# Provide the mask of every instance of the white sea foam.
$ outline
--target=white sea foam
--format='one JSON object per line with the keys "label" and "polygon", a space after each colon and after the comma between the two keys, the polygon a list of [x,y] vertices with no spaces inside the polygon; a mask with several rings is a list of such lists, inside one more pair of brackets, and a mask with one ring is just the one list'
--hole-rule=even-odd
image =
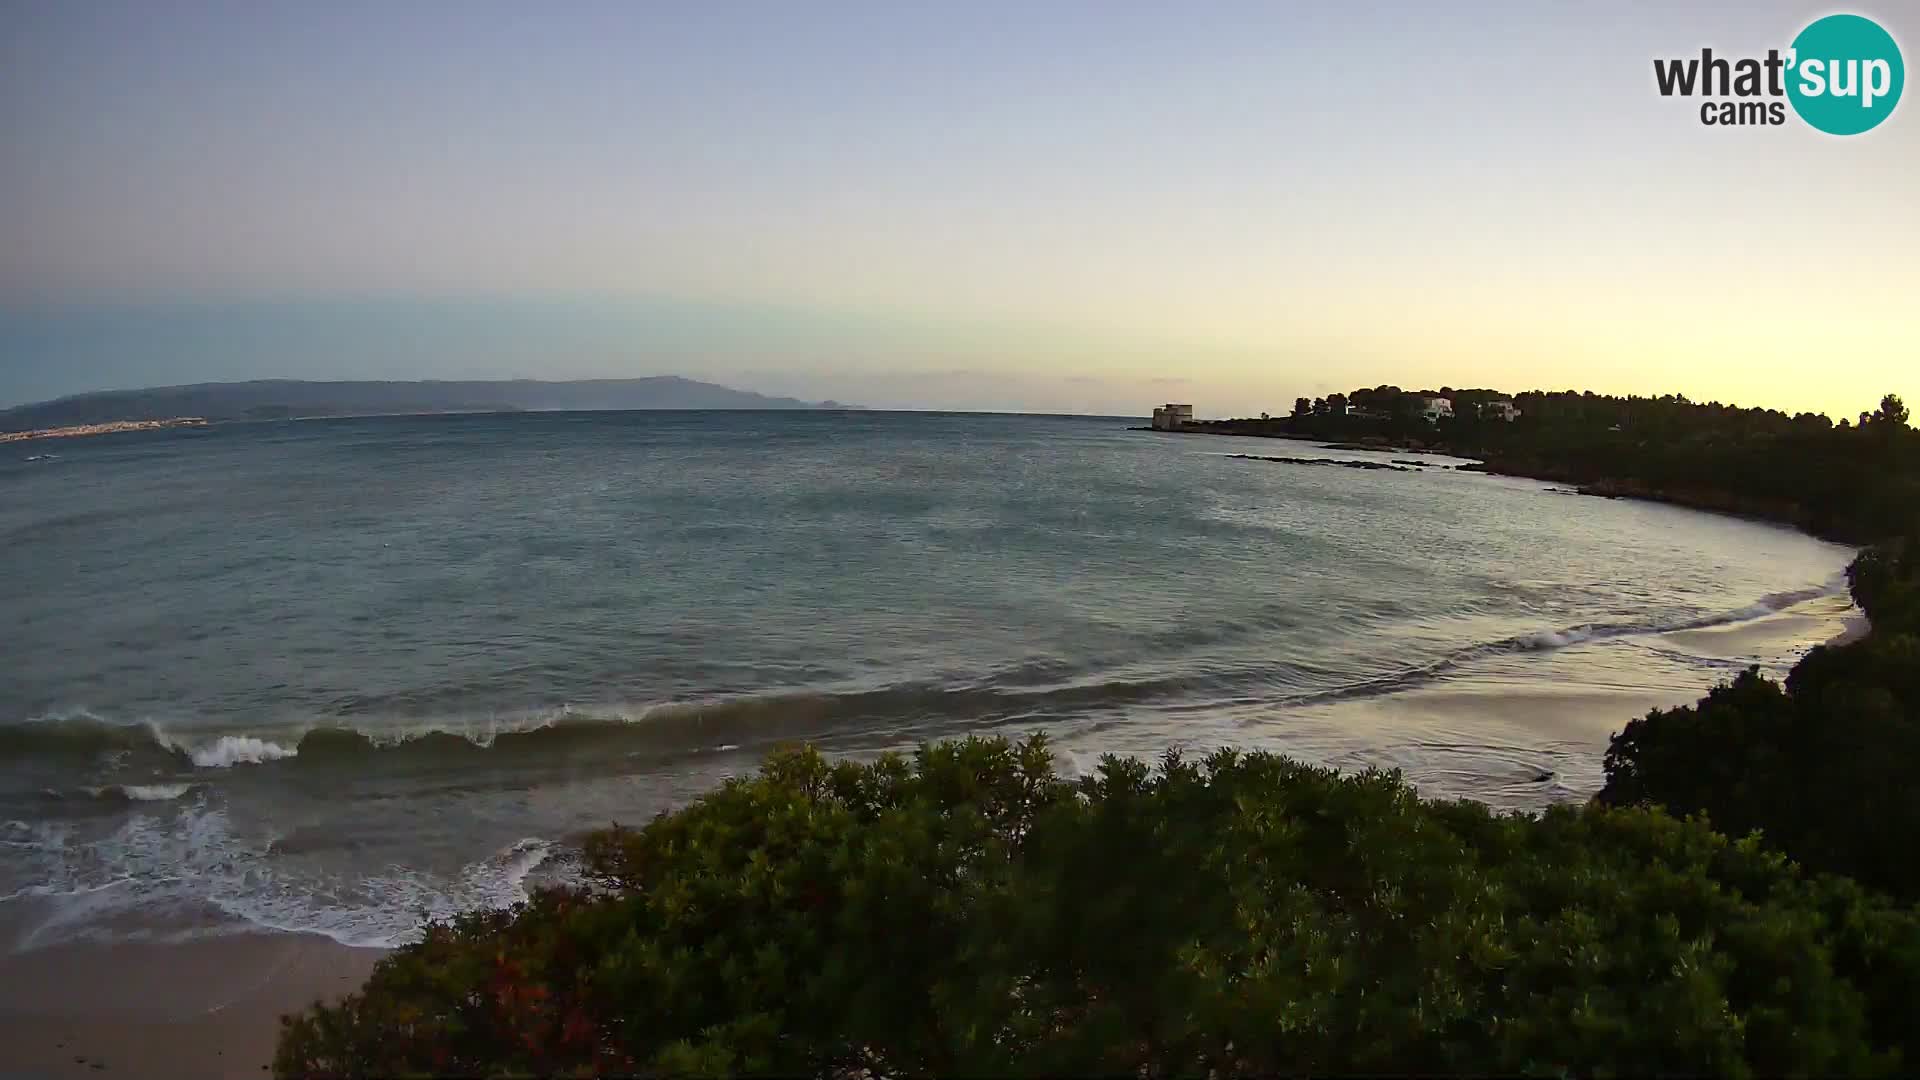
{"label": "white sea foam", "polygon": [[[550,841],[528,836],[449,875],[394,864],[371,876],[321,868],[318,864],[274,856],[269,837],[250,835],[238,828],[214,796],[147,804],[109,829],[86,836],[74,823],[6,821],[9,868],[4,877],[19,887],[0,892],[0,903],[31,902],[31,927],[18,946],[28,948],[95,936],[133,916],[143,936],[190,937],[264,929],[322,934],[346,945],[391,947],[416,937],[422,917],[445,918],[469,910],[505,907],[527,899],[527,879],[555,854]],[[209,910],[231,920],[208,926]]]}
{"label": "white sea foam", "polygon": [[1652,635],[1684,630],[1704,629],[1737,624],[1771,616],[1808,601],[1837,594],[1844,588],[1844,579],[1826,585],[1771,594],[1743,607],[1711,615],[1651,624],[1592,625],[1534,632],[1512,639],[1514,645],[1528,651],[1546,651],[1594,640],[1637,635]]}
{"label": "white sea foam", "polygon": [[1059,745],[1051,747],[1054,769],[1062,778],[1075,779],[1096,774],[1098,769],[1100,753],[1090,750],[1072,749]]}
{"label": "white sea foam", "polygon": [[193,789],[195,785],[188,783],[143,784],[122,784],[88,789],[90,793],[97,797],[119,796],[131,801],[142,802],[163,802],[179,799]]}
{"label": "white sea foam", "polygon": [[192,788],[190,784],[122,785],[121,789],[127,798],[136,801],[166,801],[179,798],[184,795]]}
{"label": "white sea foam", "polygon": [[465,911],[503,908],[528,899],[525,883],[530,875],[552,856],[552,845],[544,839],[525,837],[448,878],[395,865],[386,873],[346,882],[335,881],[313,882],[267,874],[257,878],[254,888],[221,891],[209,898],[219,909],[250,927],[321,934],[347,946],[394,947],[418,938],[422,916],[441,920]]}
{"label": "white sea foam", "polygon": [[297,749],[251,736],[221,736],[211,744],[200,747],[183,748],[195,766],[206,768],[229,768],[238,764],[258,764],[297,756]]}

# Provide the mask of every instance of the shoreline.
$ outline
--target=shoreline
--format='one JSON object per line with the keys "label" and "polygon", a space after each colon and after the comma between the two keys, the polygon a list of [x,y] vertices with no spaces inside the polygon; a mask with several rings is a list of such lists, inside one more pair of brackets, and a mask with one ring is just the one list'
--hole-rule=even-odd
{"label": "shoreline", "polygon": [[1837,648],[1865,639],[1872,632],[1871,622],[1867,615],[1855,606],[1850,614],[1845,617],[1844,628],[1827,641],[1820,643],[1824,647]]}
{"label": "shoreline", "polygon": [[130,1076],[158,1078],[259,1078],[270,1069],[282,1015],[358,990],[387,950],[348,947],[318,935],[261,931],[172,943],[125,942],[60,944],[0,955],[0,1075],[40,1077]]}
{"label": "shoreline", "polygon": [[209,421],[199,417],[176,417],[162,420],[119,421],[0,433],[0,444],[23,442],[46,439],[84,437],[131,432],[183,428],[203,428],[209,426]]}

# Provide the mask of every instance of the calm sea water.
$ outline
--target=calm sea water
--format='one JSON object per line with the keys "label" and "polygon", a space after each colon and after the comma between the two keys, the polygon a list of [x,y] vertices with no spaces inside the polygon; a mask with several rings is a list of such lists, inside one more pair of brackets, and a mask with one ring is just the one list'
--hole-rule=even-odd
{"label": "calm sea water", "polygon": [[356,944],[397,941],[427,912],[510,902],[540,876],[566,874],[568,839],[610,821],[637,822],[753,765],[775,743],[804,739],[852,756],[963,733],[1050,733],[1069,772],[1107,751],[1153,754],[1170,745],[1267,747],[1339,767],[1398,766],[1426,792],[1524,808],[1591,794],[1607,734],[1650,704],[1683,701],[1749,661],[1778,669],[1839,627],[1846,550],[1779,528],[1648,504],[1577,497],[1539,483],[1452,471],[1380,472],[1236,460],[1232,452],[1382,461],[1304,443],[1153,435],[1110,419],[800,412],[466,416],[248,424],[0,447],[0,899],[18,948],[76,936],[202,933],[252,926],[316,930]]}

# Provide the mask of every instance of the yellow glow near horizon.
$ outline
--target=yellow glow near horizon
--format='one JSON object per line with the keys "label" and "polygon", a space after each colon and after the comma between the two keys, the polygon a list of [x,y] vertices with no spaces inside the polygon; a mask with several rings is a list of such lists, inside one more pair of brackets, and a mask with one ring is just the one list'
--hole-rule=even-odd
{"label": "yellow glow near horizon", "polygon": [[[694,6],[604,5],[566,19],[445,19],[427,3],[388,10],[376,24],[348,8],[184,7],[162,40],[145,33],[142,12],[46,5],[8,20],[0,190],[0,403],[106,386],[256,377],[548,377],[756,370],[803,396],[825,375],[919,380],[951,389],[899,403],[1145,410],[1132,396],[1171,378],[1213,413],[1287,407],[1295,395],[1383,382],[1663,393],[1851,417],[1889,391],[1920,398],[1920,100],[1861,137],[1829,138],[1804,125],[1704,127],[1695,103],[1658,94],[1651,61],[1701,49],[1760,55],[1827,10],[1816,0],[1767,0],[1745,5],[1417,5],[1394,11],[1273,4],[1188,8],[1065,3],[790,7],[741,19]],[[644,314],[583,329],[521,309],[550,301],[560,308],[634,306]],[[442,297],[508,309],[448,333]],[[1920,23],[1906,9],[1883,13],[1896,39],[1920,43]],[[177,299],[179,310],[126,314],[128,297]],[[1059,391],[1023,396],[996,389],[1043,378]],[[977,371],[982,384],[961,393],[946,373]],[[338,297],[375,298],[381,310],[348,310]]]}

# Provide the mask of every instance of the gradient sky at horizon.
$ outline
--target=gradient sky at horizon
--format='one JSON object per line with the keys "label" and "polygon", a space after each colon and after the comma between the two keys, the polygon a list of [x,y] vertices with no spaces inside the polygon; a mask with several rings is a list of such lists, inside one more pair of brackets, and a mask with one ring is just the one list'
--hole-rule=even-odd
{"label": "gradient sky at horizon", "polygon": [[[1832,6],[1790,1],[1714,4],[853,3],[145,2],[15,0],[0,8],[0,406],[91,389],[236,378],[568,378],[676,373],[771,392],[901,407],[1141,413],[1160,399],[1193,400],[1203,415],[1284,410],[1295,396],[1381,383],[1664,393],[1850,416],[1892,391],[1920,398],[1920,102],[1906,102],[1874,133],[1838,140],[1804,127],[1703,128],[1694,102],[1658,97],[1653,57],[1765,54]],[[1848,9],[1880,19],[1915,59],[1920,9],[1885,3]]]}

